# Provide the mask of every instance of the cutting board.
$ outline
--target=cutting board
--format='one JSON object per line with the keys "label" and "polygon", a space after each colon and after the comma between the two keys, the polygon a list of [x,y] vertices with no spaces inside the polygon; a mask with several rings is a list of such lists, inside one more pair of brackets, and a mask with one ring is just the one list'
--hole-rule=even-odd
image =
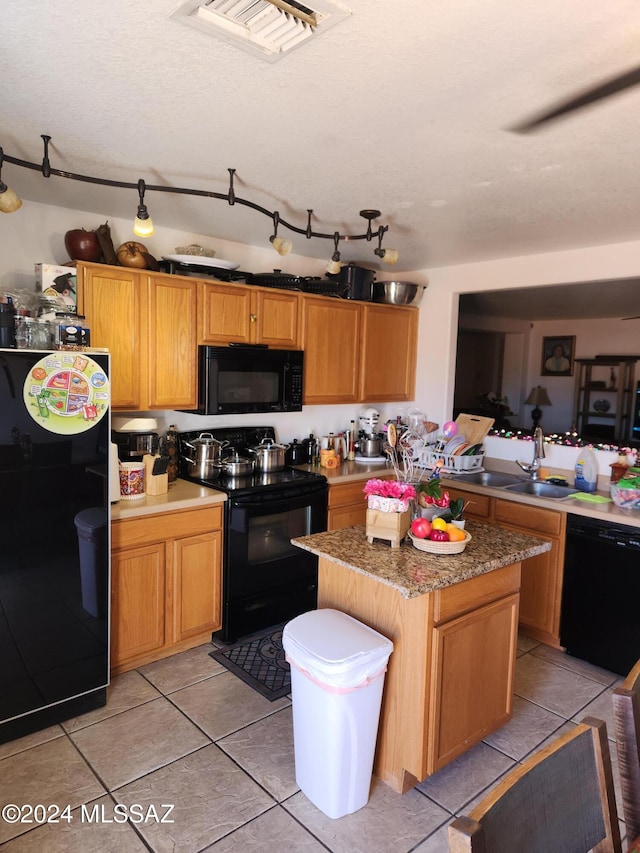
{"label": "cutting board", "polygon": [[484,439],[494,423],[494,419],[486,417],[464,414],[459,414],[455,421],[458,427],[458,433],[465,435],[466,439],[469,444],[482,444]]}

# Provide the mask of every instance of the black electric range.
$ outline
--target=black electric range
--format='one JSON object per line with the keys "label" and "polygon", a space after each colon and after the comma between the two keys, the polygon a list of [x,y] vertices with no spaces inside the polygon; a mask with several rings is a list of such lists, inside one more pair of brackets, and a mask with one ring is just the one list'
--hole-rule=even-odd
{"label": "black electric range", "polygon": [[246,477],[229,477],[224,474],[204,479],[188,476],[188,464],[183,458],[185,442],[191,442],[205,434],[225,443],[242,457],[248,455],[248,448],[259,445],[264,438],[275,440],[274,427],[233,427],[205,429],[179,433],[182,478],[225,492],[222,601],[223,606],[222,629],[217,634],[224,642],[235,642],[240,638],[282,623],[317,607],[317,556],[291,545],[291,539],[326,530],[328,485],[325,476],[291,467],[276,472],[256,472]]}
{"label": "black electric range", "polygon": [[190,454],[184,443],[196,440],[202,435],[210,435],[218,441],[225,443],[242,457],[251,458],[249,448],[259,445],[263,439],[276,440],[275,429],[269,426],[251,427],[203,428],[198,430],[179,433],[180,474],[181,478],[237,496],[288,489],[311,484],[322,487],[327,482],[324,476],[315,472],[305,471],[289,466],[280,471],[264,472],[255,471],[248,476],[230,477],[222,471],[214,476],[203,478],[191,476],[188,472],[189,464],[185,457]]}

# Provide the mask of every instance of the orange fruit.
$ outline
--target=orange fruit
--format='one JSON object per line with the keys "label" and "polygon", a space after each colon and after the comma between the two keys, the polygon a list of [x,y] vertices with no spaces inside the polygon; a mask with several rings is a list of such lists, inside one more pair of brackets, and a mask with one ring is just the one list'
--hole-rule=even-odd
{"label": "orange fruit", "polygon": [[465,538],[465,532],[461,529],[454,525],[449,525],[447,529],[449,536],[450,541],[463,541]]}

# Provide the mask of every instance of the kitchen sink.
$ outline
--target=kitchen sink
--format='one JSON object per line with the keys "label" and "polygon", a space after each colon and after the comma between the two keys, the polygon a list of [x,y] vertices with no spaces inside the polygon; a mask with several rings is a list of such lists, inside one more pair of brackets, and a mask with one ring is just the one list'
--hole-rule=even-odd
{"label": "kitchen sink", "polygon": [[532,495],[557,500],[563,499],[570,495],[576,494],[578,490],[567,487],[559,486],[548,483],[535,480],[520,480],[519,482],[504,486],[505,490],[511,492]]}
{"label": "kitchen sink", "polygon": [[487,471],[475,472],[467,475],[463,474],[456,477],[459,482],[465,482],[490,487],[494,487],[499,488],[523,482],[523,478],[513,475]]}

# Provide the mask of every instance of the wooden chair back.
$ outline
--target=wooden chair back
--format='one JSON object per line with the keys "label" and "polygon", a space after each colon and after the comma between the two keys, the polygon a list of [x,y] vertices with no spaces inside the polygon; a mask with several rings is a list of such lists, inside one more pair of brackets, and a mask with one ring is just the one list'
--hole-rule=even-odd
{"label": "wooden chair back", "polygon": [[640,837],[640,659],[635,665],[621,686],[613,691],[613,699],[615,734],[622,794],[622,809],[628,841]]}
{"label": "wooden chair back", "polygon": [[574,730],[557,738],[553,743],[539,751],[505,776],[467,816],[456,819],[449,827],[449,850],[453,853],[516,853],[586,853],[592,849],[595,853],[621,853],[621,843],[615,801],[611,764],[605,722],[586,717]]}

